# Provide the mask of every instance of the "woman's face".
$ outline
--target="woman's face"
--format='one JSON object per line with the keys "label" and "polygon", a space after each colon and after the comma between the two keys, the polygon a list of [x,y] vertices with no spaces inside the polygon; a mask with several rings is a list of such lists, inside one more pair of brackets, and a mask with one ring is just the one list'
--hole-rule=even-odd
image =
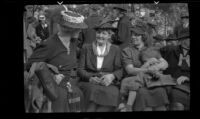
{"label": "woman's face", "polygon": [[105,30],[97,30],[96,33],[96,39],[97,43],[102,44],[106,44],[111,37],[111,33],[110,35],[109,31]]}
{"label": "woman's face", "polygon": [[131,38],[134,45],[135,46],[137,46],[135,47],[142,45],[140,44],[144,44],[143,40],[142,42],[142,37],[143,36],[139,35],[132,34]]}

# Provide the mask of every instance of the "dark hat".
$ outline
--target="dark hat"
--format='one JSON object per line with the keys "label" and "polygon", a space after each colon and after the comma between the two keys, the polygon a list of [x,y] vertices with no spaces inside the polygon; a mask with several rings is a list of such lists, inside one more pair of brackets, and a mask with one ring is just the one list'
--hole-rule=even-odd
{"label": "dark hat", "polygon": [[148,27],[147,24],[140,20],[137,20],[136,23],[136,25],[132,28],[136,27],[140,28],[143,32],[147,31]]}
{"label": "dark hat", "polygon": [[164,37],[160,35],[157,35],[153,37],[156,41],[163,41],[164,39]]}
{"label": "dark hat", "polygon": [[143,27],[136,26],[135,27],[131,27],[130,29],[131,33],[134,33],[138,35],[144,35],[145,33],[145,31],[141,28]]}
{"label": "dark hat", "polygon": [[47,11],[47,17],[52,18],[52,20],[63,26],[66,26],[71,28],[75,28],[84,29],[88,27],[84,22],[84,16],[81,15],[72,11],[67,10],[62,6],[58,6],[60,7],[57,7],[49,11]]}
{"label": "dark hat", "polygon": [[166,38],[163,40],[169,41],[173,41],[177,40],[177,36],[176,38],[175,34],[169,34],[167,38]]}
{"label": "dark hat", "polygon": [[99,24],[94,27],[95,30],[103,29],[108,30],[108,29],[111,30],[117,30],[117,28],[113,27],[112,24],[113,20],[112,22],[110,19],[103,19]]}
{"label": "dark hat", "polygon": [[157,26],[156,21],[150,18],[147,18],[146,21],[147,25],[152,28],[155,28]]}
{"label": "dark hat", "polygon": [[127,8],[128,6],[124,4],[116,4],[118,5],[114,5],[113,8],[113,9],[117,9],[125,12],[126,10],[127,12]]}
{"label": "dark hat", "polygon": [[180,29],[180,30],[178,34],[178,40],[183,40],[190,37],[189,28],[184,28]]}

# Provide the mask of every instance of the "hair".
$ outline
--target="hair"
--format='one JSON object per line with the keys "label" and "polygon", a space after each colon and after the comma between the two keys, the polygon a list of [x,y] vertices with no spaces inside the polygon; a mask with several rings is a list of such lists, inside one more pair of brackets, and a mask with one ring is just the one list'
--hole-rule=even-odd
{"label": "hair", "polygon": [[[143,34],[137,34],[132,32],[131,35],[131,37],[134,33],[136,36],[142,36],[142,40],[144,44],[144,45],[148,47],[149,45],[147,38],[148,39],[147,33]],[[131,39],[131,41],[132,41],[132,40]]]}

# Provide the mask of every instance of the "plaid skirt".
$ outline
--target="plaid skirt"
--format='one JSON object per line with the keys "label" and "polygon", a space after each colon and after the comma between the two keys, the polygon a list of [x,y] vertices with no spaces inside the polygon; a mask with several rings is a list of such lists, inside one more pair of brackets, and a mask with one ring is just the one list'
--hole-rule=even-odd
{"label": "plaid skirt", "polygon": [[106,86],[97,85],[86,82],[80,82],[79,84],[80,88],[83,92],[84,93],[85,105],[87,106],[89,103],[91,101],[97,104],[107,106],[118,106],[119,100],[119,89],[115,86],[114,85]]}

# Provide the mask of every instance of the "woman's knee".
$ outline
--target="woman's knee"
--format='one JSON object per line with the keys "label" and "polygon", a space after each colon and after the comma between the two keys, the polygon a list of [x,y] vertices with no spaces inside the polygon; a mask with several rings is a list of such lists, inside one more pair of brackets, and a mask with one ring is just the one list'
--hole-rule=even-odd
{"label": "woman's knee", "polygon": [[175,111],[180,111],[184,110],[184,105],[182,103],[176,102],[174,103],[172,103],[170,109],[170,110]]}

